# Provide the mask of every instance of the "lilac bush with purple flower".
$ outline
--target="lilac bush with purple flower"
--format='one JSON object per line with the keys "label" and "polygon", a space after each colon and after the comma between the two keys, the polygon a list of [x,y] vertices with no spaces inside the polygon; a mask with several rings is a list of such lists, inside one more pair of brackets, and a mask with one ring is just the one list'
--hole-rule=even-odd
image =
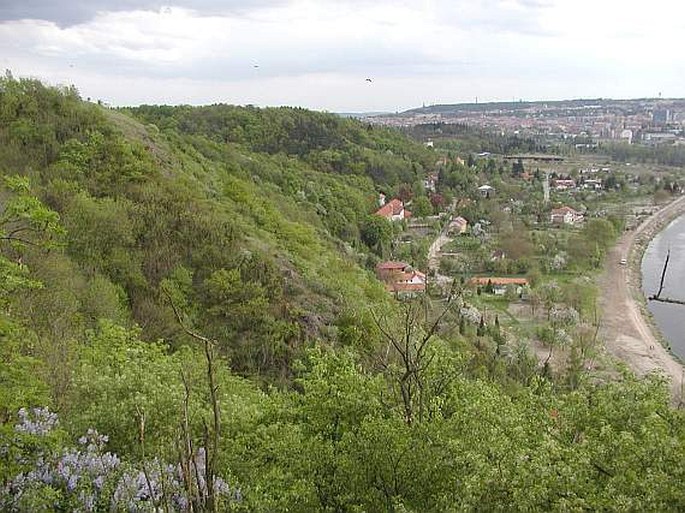
{"label": "lilac bush with purple flower", "polygon": [[[206,500],[208,495],[205,477],[204,458],[204,449],[199,449],[195,455],[191,472],[189,477],[191,488],[197,492],[193,497],[188,497],[187,482],[180,465],[166,465],[158,459],[143,464],[142,468],[128,471],[123,473],[112,496],[112,509],[123,508],[127,511],[134,512],[154,511],[155,505],[163,505],[174,511],[188,511],[192,500],[197,498],[196,503],[203,504]],[[220,478],[215,476],[214,481],[214,491],[216,496],[230,499],[239,500],[240,492],[233,492],[226,482]]]}
{"label": "lilac bush with purple flower", "polygon": [[[158,458],[135,465],[123,463],[117,455],[105,451],[107,437],[90,428],[79,440],[76,447],[59,450],[51,449],[48,443],[41,447],[40,442],[54,431],[58,424],[58,416],[45,408],[36,408],[31,410],[21,409],[18,414],[19,421],[14,427],[15,438],[9,442],[22,449],[33,443],[36,450],[31,454],[10,451],[6,445],[2,448],[5,454],[14,454],[15,462],[23,468],[0,488],[0,510],[12,512],[65,510],[77,512],[112,511],[142,512],[167,511],[189,511],[191,502],[201,506],[207,495],[204,448],[197,450],[193,458],[191,476],[184,476],[181,465],[164,463]],[[215,475],[214,480],[215,495],[225,501],[239,499],[240,493],[232,490],[225,481]],[[193,497],[189,497],[189,490],[194,491]]]}
{"label": "lilac bush with purple flower", "polygon": [[25,408],[21,408],[18,412],[20,423],[15,426],[16,432],[37,435],[46,435],[58,425],[58,418],[56,414],[51,412],[46,408],[34,408],[30,411]]}

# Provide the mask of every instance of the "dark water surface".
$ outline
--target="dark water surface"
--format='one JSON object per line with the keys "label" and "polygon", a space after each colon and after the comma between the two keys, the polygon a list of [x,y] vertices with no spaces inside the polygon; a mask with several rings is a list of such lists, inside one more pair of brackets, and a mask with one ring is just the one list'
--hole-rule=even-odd
{"label": "dark water surface", "polygon": [[[670,247],[670,258],[664,288],[661,296],[685,301],[685,216],[681,216],[673,222],[650,242],[642,261],[642,281],[643,291],[647,297],[654,294],[658,291],[660,279],[667,253]],[[648,307],[654,317],[661,332],[670,343],[674,353],[685,360],[685,305],[677,305],[648,301]]]}

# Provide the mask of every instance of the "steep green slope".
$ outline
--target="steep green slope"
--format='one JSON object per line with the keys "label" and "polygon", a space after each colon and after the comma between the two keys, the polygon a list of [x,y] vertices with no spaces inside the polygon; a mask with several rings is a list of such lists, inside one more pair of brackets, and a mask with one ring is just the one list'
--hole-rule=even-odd
{"label": "steep green slope", "polygon": [[[370,254],[360,240],[360,227],[374,207],[378,184],[387,189],[418,179],[431,154],[396,133],[369,129],[356,122],[298,109],[260,109],[223,106],[200,108],[145,107],[118,112],[81,102],[74,90],[56,91],[36,82],[6,78],[1,83],[0,172],[27,176],[36,195],[59,214],[65,231],[63,252],[44,253],[25,247],[24,262],[46,286],[39,318],[26,319],[29,325],[48,337],[56,337],[52,317],[60,317],[66,335],[73,338],[101,318],[139,323],[147,340],[162,338],[176,345],[184,339],[161,285],[172,291],[197,328],[221,341],[237,370],[287,376],[293,355],[308,341],[321,337],[338,342],[336,321],[358,317],[346,313],[365,311],[367,306],[386,301],[385,295],[364,266]],[[20,311],[35,311],[36,294],[21,298]],[[98,293],[108,301],[90,301]]]}

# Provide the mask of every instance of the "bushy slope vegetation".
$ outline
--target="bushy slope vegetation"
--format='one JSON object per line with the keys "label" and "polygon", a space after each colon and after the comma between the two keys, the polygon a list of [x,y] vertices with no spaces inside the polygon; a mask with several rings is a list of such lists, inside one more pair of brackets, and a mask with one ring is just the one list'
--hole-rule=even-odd
{"label": "bushy slope vegetation", "polygon": [[0,384],[0,509],[11,511],[357,511],[679,511],[685,504],[682,487],[685,433],[682,411],[670,407],[667,389],[658,377],[640,381],[626,374],[607,385],[581,380],[570,387],[543,374],[525,352],[504,352],[489,343],[489,333],[459,333],[448,313],[439,327],[430,303],[393,304],[365,266],[376,258],[360,237],[379,189],[392,193],[403,183],[414,183],[431,163],[431,154],[398,134],[329,115],[291,109],[152,107],[111,111],[81,101],[75,91],[50,89],[35,81],[0,80]]}
{"label": "bushy slope vegetation", "polygon": [[[71,311],[59,313],[64,317],[79,316],[79,323],[67,322],[72,337],[101,317],[138,322],[148,340],[161,337],[175,344],[182,337],[159,286],[166,279],[198,326],[226,343],[236,369],[261,372],[288,369],[294,348],[313,336],[327,336],[323,332],[343,312],[385,297],[356,262],[365,262],[367,249],[360,243],[359,229],[375,204],[376,188],[365,172],[375,170],[386,178],[385,187],[397,186],[399,173],[416,179],[421,164],[407,156],[385,154],[393,146],[426,158],[421,148],[383,130],[369,135],[362,126],[336,117],[296,110],[259,111],[223,106],[207,109],[144,108],[135,114],[156,120],[160,126],[177,124],[193,130],[147,130],[124,115],[80,102],[75,92],[49,90],[34,82],[3,81],[2,170],[5,175],[21,174],[29,179],[33,192],[59,214],[66,233],[64,251],[47,256],[28,247],[23,261],[46,283],[46,291],[56,288],[71,295]],[[348,173],[346,167],[338,172],[309,163],[313,150],[336,147],[342,155],[361,154],[356,173]],[[84,301],[82,292],[74,290],[74,274],[85,288],[99,287],[106,298],[107,311],[87,312],[87,308],[104,308],[99,301]],[[291,123],[315,134],[309,153],[295,146],[296,136],[280,137]],[[234,144],[224,144],[222,133],[241,129],[246,135]]]}

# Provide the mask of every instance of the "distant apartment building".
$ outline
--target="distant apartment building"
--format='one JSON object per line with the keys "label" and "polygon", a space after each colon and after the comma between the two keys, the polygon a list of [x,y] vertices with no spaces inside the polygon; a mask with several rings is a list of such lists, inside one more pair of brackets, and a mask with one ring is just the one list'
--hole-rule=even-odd
{"label": "distant apartment building", "polygon": [[671,121],[671,113],[669,109],[655,109],[652,113],[652,121],[654,125],[664,125]]}
{"label": "distant apartment building", "polygon": [[648,144],[655,145],[665,143],[671,143],[677,140],[677,136],[670,132],[647,132],[643,134],[643,141]]}

